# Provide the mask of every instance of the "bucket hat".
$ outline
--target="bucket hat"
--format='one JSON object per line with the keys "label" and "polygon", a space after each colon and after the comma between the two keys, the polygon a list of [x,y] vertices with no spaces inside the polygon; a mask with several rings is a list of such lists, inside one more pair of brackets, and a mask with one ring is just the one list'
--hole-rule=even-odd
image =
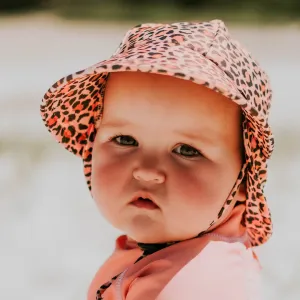
{"label": "bucket hat", "polygon": [[274,139],[268,123],[268,119],[272,94],[268,77],[249,52],[238,42],[231,37],[225,24],[220,20],[213,20],[209,22],[181,22],[169,24],[160,24],[152,23],[135,26],[128,31],[114,54],[109,58],[61,79],[54,83],[46,93],[41,104],[41,114],[45,125],[58,142],[62,144],[69,151],[83,159],[85,176],[89,189],[91,189],[91,167],[93,142],[103,114],[105,87],[110,73],[123,71],[134,72],[146,72],[175,77],[202,85],[224,95],[240,106],[244,115],[243,132],[245,155],[245,162],[236,183],[218,215],[211,223],[211,227],[218,222],[229,208],[242,180],[246,180],[247,197],[243,223],[246,228],[252,246],[257,246],[266,242],[272,233],[271,215],[263,191],[267,173],[267,160],[271,155],[274,145]]}

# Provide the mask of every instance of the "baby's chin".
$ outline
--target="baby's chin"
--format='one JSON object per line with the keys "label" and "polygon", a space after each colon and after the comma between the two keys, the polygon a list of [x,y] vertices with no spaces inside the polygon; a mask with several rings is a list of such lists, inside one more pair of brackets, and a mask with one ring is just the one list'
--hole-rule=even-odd
{"label": "baby's chin", "polygon": [[129,237],[137,242],[141,243],[152,244],[157,244],[185,240],[193,237],[198,234],[179,234],[179,232],[172,232],[171,233],[167,225],[162,223],[153,221],[151,218],[146,218],[145,216],[141,216],[141,217],[133,219],[127,226],[120,229],[126,233]]}
{"label": "baby's chin", "polygon": [[142,234],[138,233],[133,233],[133,235],[129,234],[128,235],[129,237],[139,243],[150,244],[159,244],[168,242],[172,242],[173,240],[169,238],[162,236],[157,236],[157,234],[150,235],[146,236]]}
{"label": "baby's chin", "polygon": [[146,214],[139,214],[124,221],[122,225],[118,228],[126,234],[132,239],[140,243],[163,243],[169,240],[170,238],[168,235],[166,230],[167,228],[166,224],[164,224],[160,218],[155,218]]}
{"label": "baby's chin", "polygon": [[179,241],[187,240],[196,237],[199,233],[198,226],[193,228],[189,228],[185,225],[182,229],[183,223],[172,224],[168,224],[163,216],[161,212],[146,212],[134,213],[133,214],[131,210],[129,214],[124,214],[120,213],[117,218],[110,219],[109,222],[116,228],[123,232],[129,237],[135,241],[141,243],[152,244],[156,244]]}
{"label": "baby's chin", "polygon": [[177,236],[165,234],[157,234],[157,232],[153,232],[153,233],[148,235],[144,235],[143,233],[138,232],[134,232],[130,234],[128,232],[128,237],[129,237],[137,242],[141,243],[150,244],[159,244],[171,242],[182,241],[190,239],[194,237],[196,237],[196,235],[190,236]]}

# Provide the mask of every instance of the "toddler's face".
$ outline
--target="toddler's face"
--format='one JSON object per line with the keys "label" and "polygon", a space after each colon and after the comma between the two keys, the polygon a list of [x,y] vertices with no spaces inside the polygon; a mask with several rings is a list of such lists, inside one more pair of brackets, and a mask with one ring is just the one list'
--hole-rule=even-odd
{"label": "toddler's face", "polygon": [[[106,87],[103,117],[94,142],[92,168],[92,194],[102,214],[112,225],[121,230],[137,241],[147,243],[156,243],[188,239],[207,229],[211,221],[214,220],[228,196],[236,180],[242,165],[241,112],[239,106],[220,94],[202,86],[191,82],[167,76],[146,73],[122,72],[112,73]],[[145,208],[131,203],[133,197],[139,190],[146,190],[152,194],[157,207]],[[238,193],[236,197],[244,197]]]}

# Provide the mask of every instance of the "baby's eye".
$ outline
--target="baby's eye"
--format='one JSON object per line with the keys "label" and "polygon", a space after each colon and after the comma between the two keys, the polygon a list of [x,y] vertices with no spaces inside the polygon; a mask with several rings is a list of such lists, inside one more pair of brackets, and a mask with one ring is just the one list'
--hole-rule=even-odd
{"label": "baby's eye", "polygon": [[[119,145],[128,146],[138,146],[138,144],[136,140],[132,137],[127,135],[116,135],[109,139],[109,141],[113,141],[115,143]],[[173,151],[174,152],[177,154],[187,157],[203,156],[202,155],[197,149],[185,144],[183,144],[176,148],[176,149],[180,149],[179,151],[175,151],[175,148]]]}
{"label": "baby's eye", "polygon": [[126,135],[117,135],[113,137],[108,140],[113,141],[116,143],[120,145],[131,146],[138,146],[138,144],[135,140],[135,139],[130,136]]}
{"label": "baby's eye", "polygon": [[177,149],[181,149],[178,152],[174,149],[173,151],[178,154],[182,155],[186,157],[189,157],[202,156],[202,155],[199,151],[192,147],[188,145],[184,144],[183,144],[176,148]]}

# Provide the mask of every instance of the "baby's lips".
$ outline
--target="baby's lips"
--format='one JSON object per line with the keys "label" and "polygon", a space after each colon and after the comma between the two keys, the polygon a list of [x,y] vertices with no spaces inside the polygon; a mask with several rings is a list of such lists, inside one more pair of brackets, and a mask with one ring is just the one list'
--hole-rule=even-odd
{"label": "baby's lips", "polygon": [[141,197],[139,197],[138,200],[135,201],[130,204],[136,207],[143,209],[154,210],[159,208],[153,201],[149,199],[145,199]]}
{"label": "baby's lips", "polygon": [[130,203],[132,203],[138,200],[140,199],[138,198],[140,198],[151,200],[158,208],[158,204],[157,204],[153,195],[153,194],[150,193],[146,191],[142,190],[137,192],[136,192],[133,197]]}

